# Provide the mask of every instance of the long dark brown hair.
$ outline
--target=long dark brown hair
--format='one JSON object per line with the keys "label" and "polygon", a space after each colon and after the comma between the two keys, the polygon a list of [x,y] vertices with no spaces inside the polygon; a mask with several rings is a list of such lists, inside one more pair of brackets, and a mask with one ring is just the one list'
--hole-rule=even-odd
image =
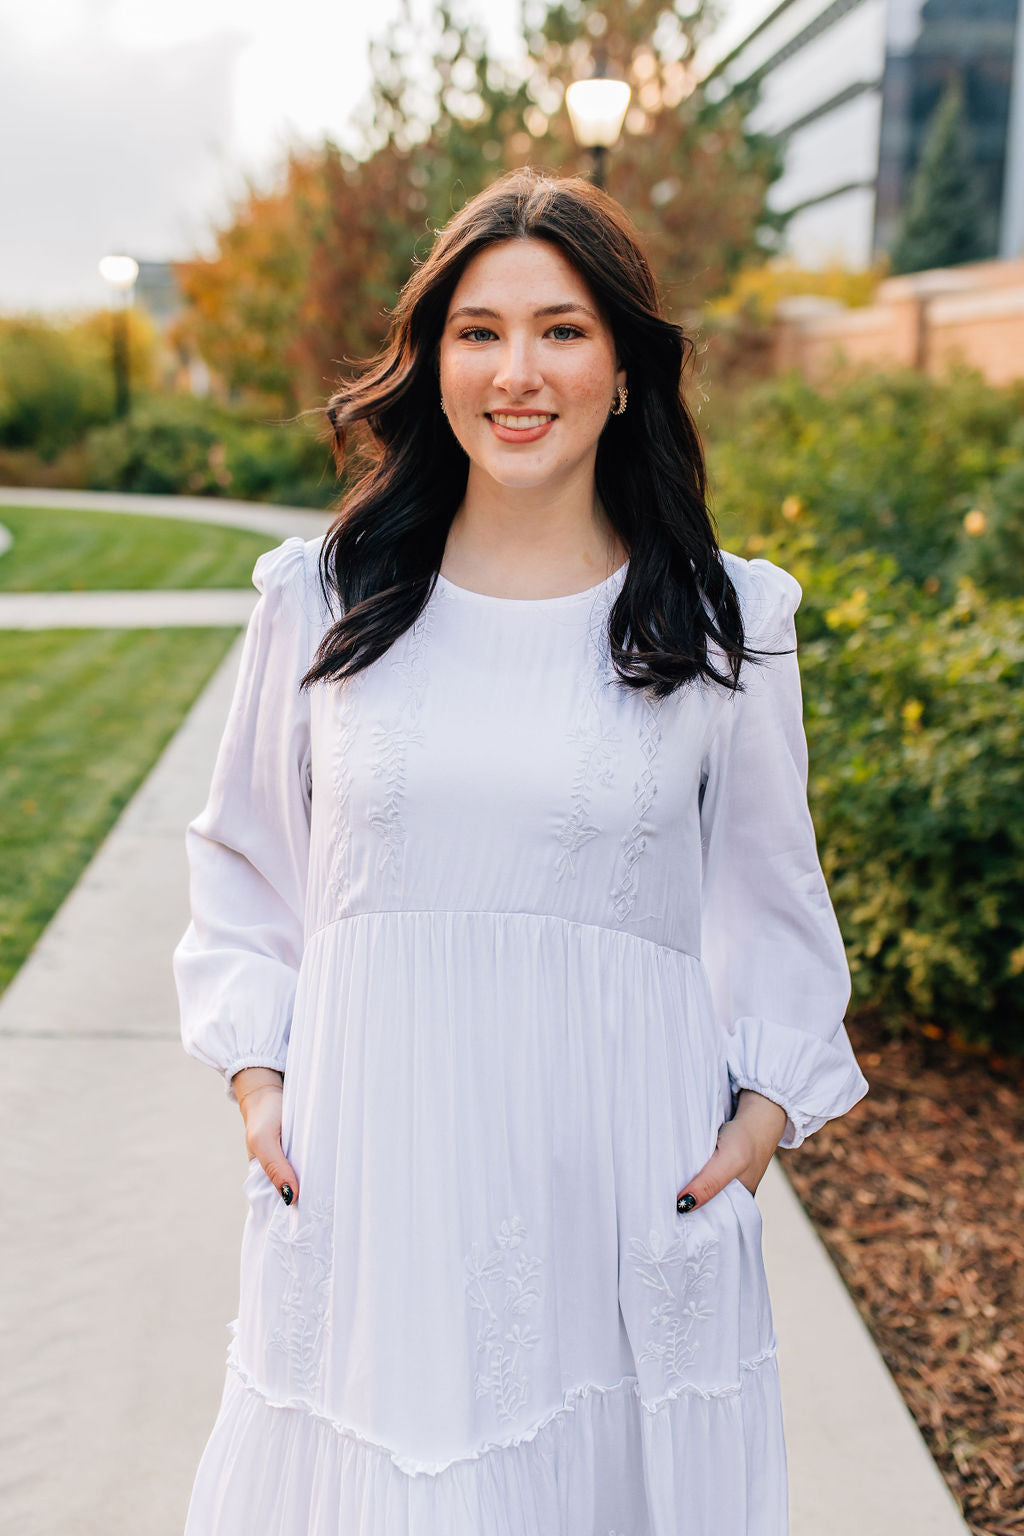
{"label": "long dark brown hair", "polygon": [[[612,661],[621,683],[662,697],[697,677],[736,689],[742,661],[756,654],[745,647],[739,601],[722,561],[706,493],[706,468],[698,431],[682,394],[683,372],[694,346],[681,327],[666,320],[639,233],[620,204],[582,177],[554,178],[527,167],[507,173],[465,204],[435,236],[431,251],[413,270],[396,301],[385,344],[357,377],[340,385],[326,406],[338,475],[344,469],[348,429],[362,422],[363,471],[345,497],[321,547],[319,574],[325,599],[338,618],[327,630],[303,683],[349,677],[379,658],[416,619],[432,594],[452,519],[466,491],[469,461],[440,407],[438,352],[452,294],[468,261],[489,245],[513,239],[541,239],[556,245],[589,285],[607,319],[628,384],[628,410],[620,417],[610,416],[596,446],[595,491],[629,555],[626,574],[609,615],[608,634]],[[721,648],[725,671],[709,658],[709,640]]]}

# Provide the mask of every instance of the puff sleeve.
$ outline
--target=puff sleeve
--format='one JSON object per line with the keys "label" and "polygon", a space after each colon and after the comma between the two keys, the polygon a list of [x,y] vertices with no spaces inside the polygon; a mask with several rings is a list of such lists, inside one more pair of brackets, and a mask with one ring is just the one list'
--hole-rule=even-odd
{"label": "puff sleeve", "polygon": [[850,975],[840,932],[821,869],[807,797],[808,763],[794,615],[803,592],[795,578],[768,560],[726,556],[726,564],[739,593],[749,645],[792,652],[743,664],[744,692],[728,695],[702,764],[702,951],[718,1021],[727,1034],[727,1061],[732,1089],[751,1088],[783,1106],[788,1117],[778,1145],[794,1148],[827,1121],[848,1111],[868,1090],[846,1032],[844,1017],[850,994]]}
{"label": "puff sleeve", "polygon": [[310,843],[310,735],[308,694],[297,687],[312,655],[304,541],[296,535],[258,558],[251,578],[261,596],[250,617],[229,713],[218,751],[206,806],[187,826],[185,837],[190,886],[191,920],[172,957],[179,1002],[183,1045],[188,1053],[224,1074],[228,1098],[235,1099],[230,1077],[245,1066],[262,1065],[285,1071],[293,1001],[304,942],[305,893]]}

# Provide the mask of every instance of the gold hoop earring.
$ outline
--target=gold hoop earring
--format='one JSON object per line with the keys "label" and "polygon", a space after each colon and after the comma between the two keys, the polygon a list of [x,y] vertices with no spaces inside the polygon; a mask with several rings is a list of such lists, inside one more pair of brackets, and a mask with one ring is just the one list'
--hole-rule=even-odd
{"label": "gold hoop earring", "polygon": [[440,401],[440,407],[443,414],[447,415],[447,414],[443,398],[443,396],[439,397]]}
{"label": "gold hoop earring", "polygon": [[628,389],[624,386],[618,386],[617,391],[617,403],[611,409],[610,414],[620,416],[625,413],[628,396]]}

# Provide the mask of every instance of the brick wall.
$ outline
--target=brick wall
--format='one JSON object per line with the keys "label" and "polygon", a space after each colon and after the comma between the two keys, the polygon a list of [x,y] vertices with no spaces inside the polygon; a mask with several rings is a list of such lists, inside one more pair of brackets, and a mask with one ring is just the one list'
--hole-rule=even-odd
{"label": "brick wall", "polygon": [[777,369],[795,367],[812,379],[822,375],[839,355],[851,363],[900,364],[942,374],[954,360],[961,360],[979,369],[995,385],[1024,377],[1024,259],[983,262],[885,279],[879,285],[873,305],[851,309],[835,301],[809,297],[785,300],[779,305],[774,344],[774,364]]}

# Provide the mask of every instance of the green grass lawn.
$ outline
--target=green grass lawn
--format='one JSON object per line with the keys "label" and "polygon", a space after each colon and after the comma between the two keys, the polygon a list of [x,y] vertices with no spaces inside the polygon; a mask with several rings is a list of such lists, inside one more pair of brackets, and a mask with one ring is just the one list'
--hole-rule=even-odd
{"label": "green grass lawn", "polygon": [[[233,641],[238,630],[226,627],[201,629],[0,631],[0,823],[4,853],[0,864],[0,991],[6,986]],[[185,541],[194,536],[195,525],[177,524]],[[132,522],[119,514],[111,521]]]}
{"label": "green grass lawn", "polygon": [[0,523],[11,531],[13,543],[0,557],[0,591],[40,591],[172,589],[248,586],[257,555],[281,542],[275,535],[176,519],[116,513],[0,506]]}

